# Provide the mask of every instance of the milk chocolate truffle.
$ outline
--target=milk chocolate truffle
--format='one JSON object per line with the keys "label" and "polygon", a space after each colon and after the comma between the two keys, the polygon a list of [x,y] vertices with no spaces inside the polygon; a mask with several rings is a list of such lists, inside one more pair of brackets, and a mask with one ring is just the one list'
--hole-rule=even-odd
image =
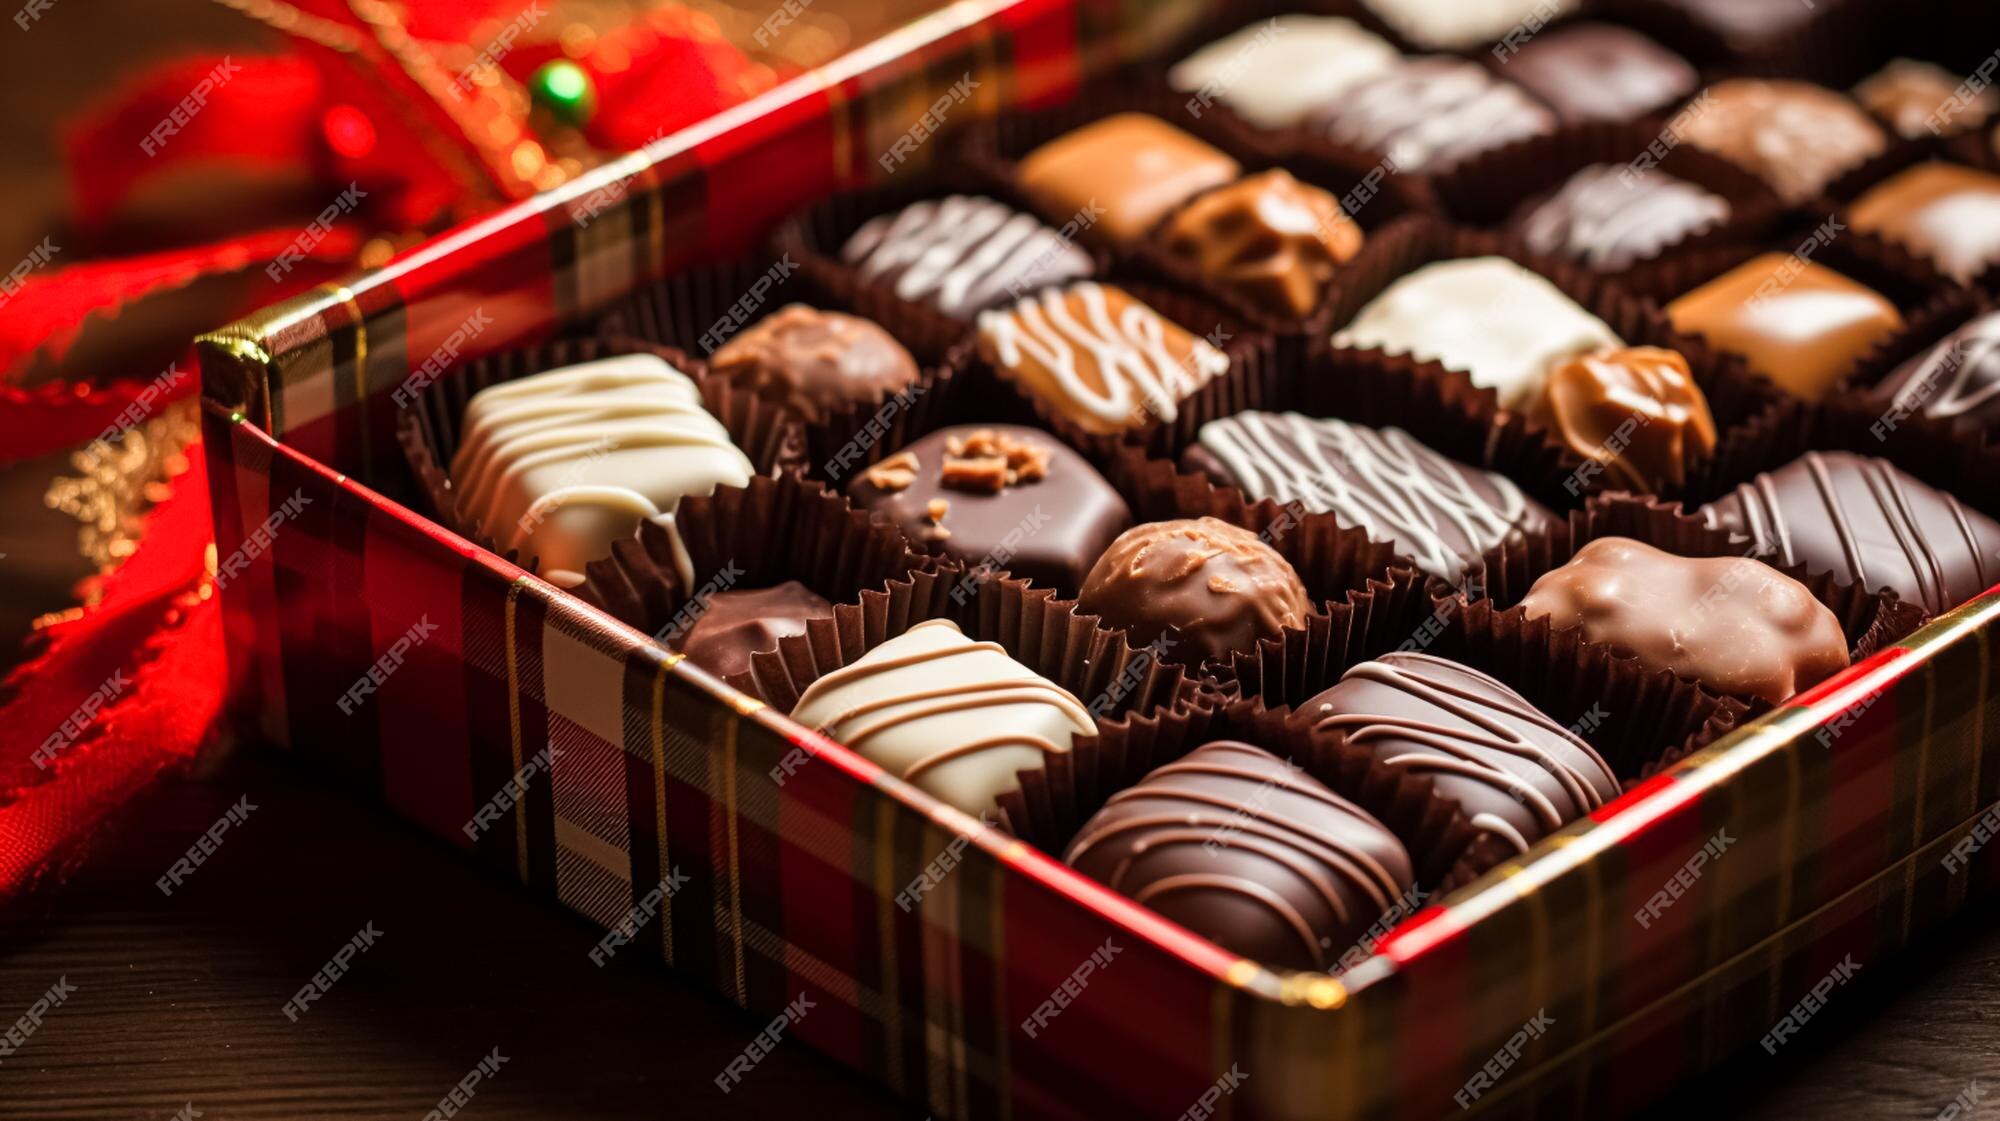
{"label": "milk chocolate truffle", "polygon": [[1041,145],[1021,160],[1016,171],[1017,184],[1038,211],[1051,222],[1064,223],[1083,211],[1096,217],[1083,236],[1114,243],[1132,241],[1148,233],[1173,209],[1195,195],[1236,179],[1242,170],[1236,160],[1203,141],[1155,117],[1140,113],[1124,113],[1106,117]]}
{"label": "milk chocolate truffle", "polygon": [[694,381],[655,355],[628,355],[575,365],[490,386],[471,397],[460,423],[461,440],[449,472],[460,516],[481,526],[501,550],[519,549],[524,564],[533,559],[542,577],[560,588],[582,583],[586,563],[609,556],[613,542],[632,536],[643,519],[666,526],[682,584],[692,583],[692,567],[673,525],[673,515],[682,496],[711,494],[718,485],[745,486],[755,474],[753,466],[719,422],[705,410]]}
{"label": "milk chocolate truffle", "polygon": [[1553,524],[1553,515],[1502,475],[1483,471],[1440,455],[1399,428],[1373,429],[1334,419],[1311,419],[1296,413],[1247,412],[1203,424],[1196,443],[1183,453],[1183,465],[1243,491],[1253,500],[1269,498],[1284,504],[1301,503],[1308,511],[1331,511],[1342,525],[1363,529],[1373,540],[1388,542],[1432,576],[1455,581],[1488,550],[1515,532]]}
{"label": "milk chocolate truffle", "polygon": [[1965,285],[2000,258],[2000,176],[1939,161],[1908,168],[1868,191],[1852,205],[1849,221],[1854,228],[1902,244],[1917,255],[1929,258],[1943,274]]}
{"label": "milk chocolate truffle", "polygon": [[1887,409],[1879,424],[1888,429],[1904,416],[1921,415],[1950,424],[1966,435],[2000,429],[2000,312],[1985,312],[1928,350],[1902,364],[1886,379],[1876,393]]}
{"label": "milk chocolate truffle", "polygon": [[1441,172],[1471,156],[1518,140],[1554,131],[1555,116],[1517,87],[1493,76],[1481,65],[1452,56],[1426,56],[1412,59],[1350,90],[1315,113],[1309,127],[1339,143],[1385,154],[1397,169],[1425,173]]}
{"label": "milk chocolate truffle", "polygon": [[748,671],[752,653],[775,650],[782,638],[804,633],[808,620],[832,617],[834,605],[798,581],[788,581],[770,588],[722,591],[709,598],[703,612],[678,642],[672,642],[688,659],[717,676],[728,678]]}
{"label": "milk chocolate truffle", "polygon": [[1826,267],[1791,254],[1774,252],[1760,255],[1671,302],[1665,309],[1675,329],[1703,335],[1711,344],[1743,355],[1752,369],[1767,376],[1787,391],[1809,400],[1818,400],[1852,371],[1857,361],[1870,349],[1902,330],[1905,323],[1895,306],[1877,292]]}
{"label": "milk chocolate truffle", "polygon": [[1579,356],[1557,366],[1534,413],[1572,451],[1603,466],[1617,484],[1644,493],[1684,481],[1689,458],[1713,452],[1718,434],[1705,396],[1694,380],[1686,358],[1675,350],[1653,347],[1629,347]]}
{"label": "milk chocolate truffle", "polygon": [[1708,525],[1748,537],[1775,565],[1805,565],[1810,573],[1832,572],[1836,580],[1874,590],[1885,588],[1935,614],[1951,608],[2000,581],[2000,524],[1881,460],[1845,452],[1811,452],[1776,472],[1763,474],[1701,510]]}
{"label": "milk chocolate truffle", "polygon": [[1449,4],[1432,0],[1363,0],[1364,6],[1412,45],[1420,49],[1455,51],[1488,46],[1517,30],[1524,35],[1532,35],[1576,6],[1575,0],[1453,0]]}
{"label": "milk chocolate truffle", "polygon": [[1785,202],[1796,205],[1812,199],[1835,178],[1885,150],[1888,138],[1860,107],[1842,94],[1803,81],[1732,79],[1710,85],[1678,117],[1681,139],[1730,160],[1763,179]]}
{"label": "milk chocolate truffle", "polygon": [[1470,667],[1430,655],[1398,652],[1350,668],[1338,683],[1303,704],[1295,716],[1322,733],[1341,733],[1350,746],[1369,752],[1378,768],[1432,779],[1434,796],[1455,807],[1473,825],[1524,851],[1537,840],[1620,795],[1618,778],[1588,744],[1497,680]]}
{"label": "milk chocolate truffle", "polygon": [[1469,373],[1475,385],[1495,389],[1504,408],[1525,409],[1539,396],[1552,365],[1579,353],[1624,345],[1608,325],[1575,303],[1550,281],[1501,256],[1435,262],[1397,280],[1364,307],[1349,325],[1332,337],[1335,347],[1378,348],[1392,354],[1405,354]]}
{"label": "milk chocolate truffle", "polygon": [[1550,197],[1532,206],[1521,223],[1521,233],[1528,246],[1537,253],[1567,258],[1600,272],[1621,272],[1640,261],[1657,257],[1666,249],[1719,226],[1732,214],[1730,204],[1722,196],[1660,171],[1634,177],[1625,165],[1598,164],[1577,171]]}
{"label": "milk chocolate truffle", "polygon": [[1569,562],[1539,577],[1522,603],[1528,619],[1548,617],[1557,631],[1581,627],[1585,640],[1627,651],[1647,666],[1666,669],[1723,694],[1754,697],[1776,705],[1849,665],[1847,643],[1838,618],[1802,584],[1760,561],[1742,557],[1693,558],[1678,556],[1631,539],[1609,537],[1587,543]]}
{"label": "milk chocolate truffle", "polygon": [[975,817],[996,812],[998,795],[1017,786],[1017,772],[1043,767],[1049,755],[1069,752],[1075,735],[1094,735],[1098,729],[1089,712],[1070,692],[1013,660],[998,643],[971,641],[948,619],[922,622],[808,686],[790,716],[803,725],[815,727],[890,773]]}
{"label": "milk chocolate truffle", "polygon": [[910,353],[877,323],[856,316],[792,304],[751,325],[717,350],[709,360],[712,372],[758,390],[774,391],[810,420],[847,406],[872,404],[912,383],[919,368]]}
{"label": "milk chocolate truffle", "polygon": [[1582,22],[1560,26],[1532,38],[1510,55],[1504,47],[1495,51],[1505,66],[1505,75],[1548,104],[1565,124],[1595,121],[1628,121],[1684,99],[1698,87],[1697,72],[1689,62],[1639,32],[1613,24]]}
{"label": "milk chocolate truffle", "polygon": [[1083,827],[1063,857],[1070,866],[1236,954],[1276,968],[1328,970],[1376,923],[1391,914],[1415,880],[1404,845],[1375,818],[1293,765],[1247,743],[1218,740],[1153,771],[1136,786],[1117,792]]}
{"label": "milk chocolate truffle", "polygon": [[1330,192],[1301,183],[1283,169],[1273,169],[1216,189],[1195,199],[1171,218],[1160,235],[1167,251],[1190,261],[1202,276],[1275,314],[1303,316],[1317,307],[1338,266],[1352,259],[1362,246],[1363,234]]}
{"label": "milk chocolate truffle", "polygon": [[1285,558],[1255,534],[1211,517],[1141,524],[1119,536],[1092,569],[1078,597],[1081,610],[1101,616],[1107,625],[1127,629],[1135,644],[1149,644],[1173,627],[1180,639],[1165,651],[1165,659],[1189,665],[1251,647],[1257,639],[1277,636],[1285,627],[1301,626],[1312,607],[1305,588]]}
{"label": "milk chocolate truffle", "polygon": [[1208,105],[1220,101],[1256,127],[1275,130],[1295,125],[1314,109],[1400,62],[1401,55],[1393,45],[1347,18],[1289,13],[1247,26],[1201,48],[1173,67],[1167,78],[1173,89],[1192,94],[1187,109],[1197,115]]}
{"label": "milk chocolate truffle", "polygon": [[968,563],[979,577],[1002,570],[1074,597],[1094,562],[1133,521],[1125,501],[1087,461],[1043,431],[1019,426],[960,426],[934,432],[857,476],[847,487],[847,496],[858,507],[897,526],[911,540]]}
{"label": "milk chocolate truffle", "polygon": [[1856,86],[1852,96],[1872,113],[1888,121],[1893,131],[1907,139],[1921,139],[1934,135],[1949,137],[1973,130],[2000,112],[2000,92],[1988,87],[1966,97],[1960,94],[1961,77],[1935,64],[1898,57]]}
{"label": "milk chocolate truffle", "polygon": [[1144,424],[1155,417],[1169,422],[1177,418],[1179,403],[1228,370],[1230,359],[1204,339],[1194,336],[1118,287],[1083,280],[1062,289],[1045,289],[1022,299],[1009,308],[982,312],[977,320],[978,353],[1005,379],[1013,382],[1056,413],[1091,433],[1107,434]]}
{"label": "milk chocolate truffle", "polygon": [[861,226],[844,245],[841,256],[865,280],[887,283],[904,300],[926,304],[954,318],[969,320],[980,311],[1018,297],[1033,289],[1091,276],[1095,268],[1090,256],[1037,218],[989,198],[954,195],[941,199],[915,202],[892,215],[880,215]]}

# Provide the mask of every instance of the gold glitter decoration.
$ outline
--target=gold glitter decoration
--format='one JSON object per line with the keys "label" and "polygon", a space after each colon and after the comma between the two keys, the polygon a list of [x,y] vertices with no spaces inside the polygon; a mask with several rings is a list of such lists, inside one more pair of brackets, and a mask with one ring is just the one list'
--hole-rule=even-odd
{"label": "gold glitter decoration", "polygon": [[[186,448],[199,434],[197,406],[194,401],[182,401],[126,431],[122,437],[109,441],[96,441],[71,453],[71,464],[80,474],[55,476],[44,495],[44,504],[79,521],[78,545],[81,556],[106,573],[127,558],[136,547],[144,512],[167,495],[167,481],[187,470]],[[94,605],[100,592],[87,587],[85,606]]]}

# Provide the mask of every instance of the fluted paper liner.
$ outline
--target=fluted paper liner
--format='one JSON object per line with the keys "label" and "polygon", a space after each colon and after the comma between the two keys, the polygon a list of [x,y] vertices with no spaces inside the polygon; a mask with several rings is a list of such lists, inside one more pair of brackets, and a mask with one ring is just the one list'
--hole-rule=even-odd
{"label": "fluted paper liner", "polygon": [[629,354],[652,353],[695,381],[705,408],[716,417],[759,474],[771,474],[796,463],[800,446],[796,420],[789,412],[708,375],[702,366],[676,350],[635,340],[559,339],[536,347],[508,352],[446,370],[421,392],[397,418],[397,438],[432,515],[441,524],[469,540],[514,562],[518,550],[500,550],[488,529],[459,509],[447,468],[459,444],[458,424],[471,397],[488,386],[569,366]]}

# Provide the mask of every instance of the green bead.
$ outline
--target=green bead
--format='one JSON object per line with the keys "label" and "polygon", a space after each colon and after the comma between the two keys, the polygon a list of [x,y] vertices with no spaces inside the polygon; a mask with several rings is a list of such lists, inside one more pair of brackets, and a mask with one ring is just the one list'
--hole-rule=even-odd
{"label": "green bead", "polygon": [[562,59],[549,62],[536,69],[530,80],[530,90],[535,103],[548,109],[560,120],[572,126],[581,127],[589,121],[596,108],[596,93],[593,80],[587,71],[572,60]]}

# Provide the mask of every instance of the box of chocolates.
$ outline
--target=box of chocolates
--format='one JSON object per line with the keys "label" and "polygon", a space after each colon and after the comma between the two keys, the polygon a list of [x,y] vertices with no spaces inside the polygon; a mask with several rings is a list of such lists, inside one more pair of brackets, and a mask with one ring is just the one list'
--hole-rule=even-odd
{"label": "box of chocolates", "polygon": [[1916,19],[1881,1],[1576,0],[1121,6],[997,0],[953,5],[762,100],[200,342],[217,540],[250,558],[220,573],[235,721],[524,883],[941,1117],[1623,1116],[1744,1046],[1781,1046],[1829,969],[1878,962],[2000,880],[1985,843],[2000,815],[2000,678],[1988,649],[2000,617],[2000,313],[1993,310],[2000,138],[1975,43],[2000,41],[1993,13],[1950,3]]}

